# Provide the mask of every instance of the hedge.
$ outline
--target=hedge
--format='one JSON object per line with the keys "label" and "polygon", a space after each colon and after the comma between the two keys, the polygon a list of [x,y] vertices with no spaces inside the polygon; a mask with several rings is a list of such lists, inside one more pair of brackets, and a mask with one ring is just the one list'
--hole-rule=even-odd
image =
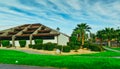
{"label": "hedge", "polygon": [[56,49],[59,49],[61,52],[62,48],[62,45],[58,45],[57,44]]}
{"label": "hedge", "polygon": [[9,40],[2,40],[1,43],[3,47],[11,46],[10,45],[10,44]]}
{"label": "hedge", "polygon": [[26,45],[26,40],[19,40],[20,47],[25,47]]}
{"label": "hedge", "polygon": [[71,48],[70,50],[70,46],[63,46],[63,52],[70,52]]}
{"label": "hedge", "polygon": [[58,45],[55,43],[49,43],[51,42],[44,44],[43,49],[45,50],[49,50],[50,51],[54,50],[54,48]]}
{"label": "hedge", "polygon": [[36,39],[34,40],[35,44],[42,44],[43,42],[43,40],[41,39]]}
{"label": "hedge", "polygon": [[90,49],[92,51],[102,51],[104,49],[102,47],[96,44],[85,43],[83,47],[86,48]]}
{"label": "hedge", "polygon": [[43,49],[43,44],[36,44],[35,47],[36,45],[36,49],[40,50]]}
{"label": "hedge", "polygon": [[29,48],[33,48],[33,45],[31,44],[29,44]]}

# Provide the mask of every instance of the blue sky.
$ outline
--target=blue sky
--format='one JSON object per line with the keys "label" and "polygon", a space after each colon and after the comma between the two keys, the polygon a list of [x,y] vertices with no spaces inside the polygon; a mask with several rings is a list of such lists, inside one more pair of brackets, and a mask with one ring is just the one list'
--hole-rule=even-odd
{"label": "blue sky", "polygon": [[120,0],[0,0],[0,30],[1,30],[12,27],[24,24],[33,23],[41,23],[54,29],[56,29],[58,26],[60,29],[60,31],[69,35],[70,35],[72,31],[75,27],[78,24],[82,23],[86,23],[92,27],[92,32],[96,32],[98,30],[102,29],[106,27],[111,27],[118,28],[116,27],[120,26]]}

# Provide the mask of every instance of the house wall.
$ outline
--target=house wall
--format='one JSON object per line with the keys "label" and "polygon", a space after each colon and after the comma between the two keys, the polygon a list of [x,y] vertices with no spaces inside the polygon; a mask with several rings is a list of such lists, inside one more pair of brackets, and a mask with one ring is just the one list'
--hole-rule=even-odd
{"label": "house wall", "polygon": [[[20,46],[19,41],[17,39],[15,42],[15,46]],[[28,48],[29,43],[30,45],[30,40],[26,40],[26,45]],[[35,40],[32,40],[32,44],[35,44],[34,41]],[[12,41],[9,42],[12,44]]]}
{"label": "house wall", "polygon": [[58,45],[67,45],[67,42],[69,42],[69,37],[64,35],[65,34],[60,34],[58,37]]}
{"label": "house wall", "polygon": [[[43,43],[48,43],[49,42],[53,43],[57,43],[57,37],[56,35],[54,39],[51,39],[43,40]],[[15,42],[15,46],[20,46],[19,41],[17,39]],[[30,40],[26,40],[26,46],[27,48],[30,43]],[[32,44],[35,44],[34,41],[35,40],[32,40]],[[9,42],[12,44],[12,41]]]}
{"label": "house wall", "polygon": [[57,43],[57,36],[55,36],[54,39],[51,39],[43,40],[43,43],[48,43],[49,42],[53,43]]}
{"label": "house wall", "polygon": [[[69,37],[66,36],[62,34],[59,35],[54,37],[54,39],[51,39],[43,40],[43,43],[48,43],[49,42],[54,43],[58,43],[58,45],[67,45],[67,42],[69,42]],[[15,46],[18,46],[19,48],[20,45],[18,40],[15,40]],[[27,48],[30,43],[30,40],[26,40],[26,46]],[[34,41],[35,40],[32,40],[32,44],[35,44]],[[9,42],[12,44],[12,41]]]}

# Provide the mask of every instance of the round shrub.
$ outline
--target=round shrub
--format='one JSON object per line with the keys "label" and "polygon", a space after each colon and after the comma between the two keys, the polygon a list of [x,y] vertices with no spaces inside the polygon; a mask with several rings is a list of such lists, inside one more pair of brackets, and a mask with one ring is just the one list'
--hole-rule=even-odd
{"label": "round shrub", "polygon": [[43,42],[43,40],[41,39],[36,39],[34,40],[35,44],[42,44]]}
{"label": "round shrub", "polygon": [[58,45],[57,44],[56,49],[59,49],[61,52],[62,48],[62,45]]}
{"label": "round shrub", "polygon": [[68,42],[67,45],[71,47],[72,50],[75,49],[75,43],[73,42]]}
{"label": "round shrub", "polygon": [[33,49],[37,49],[36,45],[35,44],[33,45],[32,46]]}
{"label": "round shrub", "polygon": [[70,52],[70,46],[63,46],[63,52]]}
{"label": "round shrub", "polygon": [[55,43],[49,43],[51,42],[44,44],[43,48],[44,50],[48,50],[51,51],[55,49],[53,48],[55,48],[57,44]]}
{"label": "round shrub", "polygon": [[40,50],[43,49],[43,44],[36,44],[35,47],[36,45],[36,49]]}
{"label": "round shrub", "polygon": [[26,45],[26,40],[19,40],[20,47],[25,47]]}
{"label": "round shrub", "polygon": [[10,44],[9,40],[4,40],[2,41],[1,42],[1,43],[3,47],[10,46]]}
{"label": "round shrub", "polygon": [[78,49],[80,49],[80,46],[75,46],[75,50],[74,48],[75,52],[78,52]]}
{"label": "round shrub", "polygon": [[29,44],[29,48],[32,48],[34,46],[31,44]]}
{"label": "round shrub", "polygon": [[84,48],[89,48],[90,44],[89,43],[85,43],[83,47]]}
{"label": "round shrub", "polygon": [[90,44],[88,48],[92,51],[102,51],[103,48],[102,47],[97,45],[98,44]]}

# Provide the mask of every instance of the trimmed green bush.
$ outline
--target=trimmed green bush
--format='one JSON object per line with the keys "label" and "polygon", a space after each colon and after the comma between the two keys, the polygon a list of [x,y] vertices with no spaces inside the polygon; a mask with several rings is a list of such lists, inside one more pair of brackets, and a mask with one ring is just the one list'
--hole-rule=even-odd
{"label": "trimmed green bush", "polygon": [[67,45],[71,47],[72,50],[75,50],[75,46],[79,46],[80,47],[81,46],[81,42],[79,41],[75,41],[77,42],[68,42]]}
{"label": "trimmed green bush", "polygon": [[36,39],[34,40],[35,44],[42,44],[43,42],[43,40],[41,39]]}
{"label": "trimmed green bush", "polygon": [[36,45],[35,44],[33,45],[32,46],[33,49],[37,49]]}
{"label": "trimmed green bush", "polygon": [[25,47],[26,45],[26,40],[19,40],[20,47]]}
{"label": "trimmed green bush", "polygon": [[36,44],[35,47],[36,45],[36,49],[40,50],[43,49],[43,44]]}
{"label": "trimmed green bush", "polygon": [[61,52],[62,48],[62,45],[58,45],[57,44],[56,49],[59,49]]}
{"label": "trimmed green bush", "polygon": [[89,49],[92,51],[102,51],[104,49],[102,47],[97,45],[98,44],[90,44],[88,48]]}
{"label": "trimmed green bush", "polygon": [[63,52],[70,52],[70,46],[63,46]]}
{"label": "trimmed green bush", "polygon": [[75,46],[75,50],[74,48],[75,52],[78,52],[78,49],[80,49],[80,46]]}
{"label": "trimmed green bush", "polygon": [[85,43],[83,47],[84,48],[89,48],[90,44],[89,43]]}
{"label": "trimmed green bush", "polygon": [[72,50],[75,49],[75,43],[73,42],[68,42],[67,45],[71,47]]}
{"label": "trimmed green bush", "polygon": [[29,44],[29,48],[32,48],[34,46],[31,44]]}
{"label": "trimmed green bush", "polygon": [[2,40],[1,43],[3,47],[10,46],[10,44],[9,40]]}
{"label": "trimmed green bush", "polygon": [[44,44],[43,49],[45,50],[49,50],[50,51],[54,50],[54,48],[58,45],[55,43],[49,43],[51,42]]}

